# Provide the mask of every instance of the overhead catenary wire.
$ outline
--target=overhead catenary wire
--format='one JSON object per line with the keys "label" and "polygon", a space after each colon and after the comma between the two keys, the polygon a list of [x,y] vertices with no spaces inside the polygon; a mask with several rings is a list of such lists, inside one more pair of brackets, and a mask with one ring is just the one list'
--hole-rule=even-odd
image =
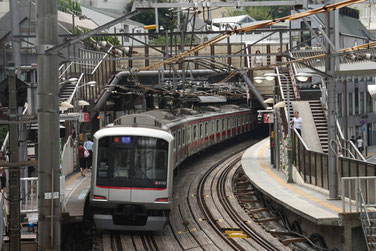
{"label": "overhead catenary wire", "polygon": [[340,2],[326,5],[319,8],[314,9],[299,13],[296,13],[285,17],[279,18],[253,25],[242,28],[235,28],[229,31],[222,33],[208,41],[176,56],[154,64],[149,66],[137,69],[134,71],[137,72],[151,69],[167,64],[177,62],[181,59],[195,52],[203,49],[209,46],[217,43],[233,35],[238,33],[242,33],[254,30],[265,27],[272,26],[278,23],[287,21],[291,21],[299,19],[316,14],[322,13],[329,12],[333,10],[342,8],[347,6],[366,1],[364,0],[348,0]]}

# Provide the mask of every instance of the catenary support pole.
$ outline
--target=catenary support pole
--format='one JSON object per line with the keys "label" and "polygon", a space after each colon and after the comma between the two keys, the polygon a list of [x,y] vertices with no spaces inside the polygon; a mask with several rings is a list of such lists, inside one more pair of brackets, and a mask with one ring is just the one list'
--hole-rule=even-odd
{"label": "catenary support pole", "polygon": [[[325,79],[326,84],[328,89],[328,139],[329,149],[328,153],[329,185],[329,199],[338,199],[338,175],[336,165],[336,146],[330,142],[336,141],[336,113],[335,109],[336,101],[335,75],[336,63],[336,59],[335,57],[336,51],[330,46],[328,40],[326,47],[327,47],[326,54],[329,55],[326,59],[325,63],[326,67],[326,73],[330,75],[330,77]],[[338,44],[337,38],[335,34],[337,32],[336,27],[336,22],[338,22],[338,18],[336,18],[337,9],[326,14],[326,28],[327,35],[331,40],[337,50]]]}
{"label": "catenary support pole", "polygon": [[39,210],[38,221],[38,251],[61,250],[61,212],[60,199],[59,150],[59,118],[58,83],[58,55],[55,53],[46,54],[45,51],[49,48],[58,44],[57,35],[57,1],[45,0],[37,0],[37,27],[36,31],[37,37],[37,50],[38,58],[37,62],[38,84],[38,118],[39,132],[38,136],[39,150],[38,171],[39,183],[38,206]]}
{"label": "catenary support pole", "polygon": [[[9,239],[10,237],[9,249],[12,251],[17,251],[21,250],[20,241],[20,204],[19,200],[20,196],[20,171],[19,167],[9,168],[9,197],[10,201],[9,204],[10,208],[9,227]],[[16,81],[17,79],[15,71],[16,70],[14,62],[10,62],[8,67],[9,101],[9,116],[10,120],[17,120],[18,113],[17,100],[17,94]],[[9,125],[10,145],[10,162],[14,163],[19,162],[18,134],[18,125],[14,123]]]}

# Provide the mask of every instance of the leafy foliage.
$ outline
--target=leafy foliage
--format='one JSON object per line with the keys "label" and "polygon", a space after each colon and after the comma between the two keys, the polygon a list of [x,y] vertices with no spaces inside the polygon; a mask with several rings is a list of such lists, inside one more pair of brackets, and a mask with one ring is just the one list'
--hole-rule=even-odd
{"label": "leafy foliage", "polygon": [[[174,13],[170,13],[168,9],[164,8],[159,8],[158,11],[158,18],[159,26],[163,26],[166,29],[173,29],[175,26],[175,20]],[[154,10],[147,10],[131,18],[131,20],[142,23],[142,24],[146,25],[150,25],[155,24],[155,14]],[[127,5],[124,11],[124,13],[129,13],[131,10],[134,0],[131,0]],[[164,0],[159,0],[156,2],[167,2]]]}
{"label": "leafy foliage", "polygon": [[261,6],[263,7],[257,6],[253,7],[247,6],[248,7],[243,7],[242,10],[234,9],[228,10],[226,14],[226,16],[231,16],[248,15],[256,20],[269,20],[290,15],[290,7],[288,6]]}
{"label": "leafy foliage", "polygon": [[67,0],[58,0],[58,7],[61,11],[69,13],[68,10],[72,11],[76,15],[80,15],[82,14],[82,10],[80,5],[77,1]]}
{"label": "leafy foliage", "polygon": [[[150,42],[151,45],[156,46],[164,46],[166,43],[166,37],[163,35],[157,35],[159,36],[155,36]],[[178,36],[176,38],[176,43],[179,47],[181,44],[181,38],[182,37]],[[190,37],[186,37],[185,40],[185,45],[190,44],[191,40],[191,38]],[[169,35],[169,47],[171,44],[171,38]],[[172,38],[172,44],[175,44],[175,38]]]}

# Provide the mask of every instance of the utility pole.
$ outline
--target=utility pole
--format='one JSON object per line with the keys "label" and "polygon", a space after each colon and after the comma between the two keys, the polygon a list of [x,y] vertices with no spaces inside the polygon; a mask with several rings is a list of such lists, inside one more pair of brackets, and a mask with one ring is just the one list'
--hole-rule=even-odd
{"label": "utility pole", "polygon": [[[17,0],[10,0],[9,2],[11,22],[12,60],[14,61],[9,63],[8,73],[9,97],[9,114],[10,120],[16,121],[18,116],[17,95],[17,76],[18,74],[15,69],[21,66],[20,42],[18,38],[15,37],[19,35],[19,13]],[[19,167],[9,169],[9,183],[10,213],[9,220],[10,250],[15,251],[21,250],[20,237],[20,167]],[[21,129],[22,140],[26,134],[24,131],[25,126],[19,126],[16,124],[9,124],[10,154],[10,161],[19,163],[20,158],[20,152],[23,156],[27,151],[23,150],[19,150],[20,145],[26,148],[24,144],[19,145],[19,134],[18,129]],[[22,155],[21,159],[24,159]]]}
{"label": "utility pole", "polygon": [[11,37],[12,43],[12,55],[15,67],[17,68],[21,66],[21,65],[20,42],[18,38],[15,37],[19,35],[19,20],[18,7],[17,0],[10,0],[9,3],[10,7],[11,25],[11,31],[12,39]]}
{"label": "utility pole", "polygon": [[326,77],[325,80],[328,90],[328,146],[329,144],[328,158],[329,180],[328,178],[329,195],[329,199],[338,199],[338,179],[336,155],[336,150],[337,152],[335,141],[336,143],[336,92],[335,73],[338,61],[335,56],[338,51],[339,47],[338,29],[338,10],[334,10],[326,14],[326,32],[331,42],[336,46],[333,49],[327,40],[326,47],[326,54],[328,55],[326,58],[325,65],[326,73],[331,77]]}
{"label": "utility pole", "polygon": [[38,251],[61,250],[61,209],[60,200],[59,143],[59,112],[58,89],[58,61],[57,50],[46,54],[46,50],[58,44],[57,35],[57,1],[45,0],[37,0],[37,27],[36,31],[38,60],[37,61],[38,85],[38,122],[39,128],[38,141],[39,145],[38,172],[39,181],[38,206],[39,210],[38,229]]}
{"label": "utility pole", "polygon": [[[9,224],[10,250],[13,251],[17,251],[21,250],[20,241],[20,204],[19,200],[20,196],[20,170],[18,166],[16,167],[9,168],[9,188],[10,210]],[[17,99],[17,88],[16,86],[17,78],[15,70],[16,70],[14,62],[9,62],[8,68],[9,102],[9,119],[12,121],[17,121],[18,114]],[[10,123],[9,127],[10,153],[10,163],[19,163],[18,129],[18,125],[15,123]]]}

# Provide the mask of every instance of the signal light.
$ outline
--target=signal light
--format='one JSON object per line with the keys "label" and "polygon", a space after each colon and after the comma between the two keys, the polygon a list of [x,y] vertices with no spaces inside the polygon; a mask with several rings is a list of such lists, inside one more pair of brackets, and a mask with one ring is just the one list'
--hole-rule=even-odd
{"label": "signal light", "polygon": [[117,137],[115,137],[114,140],[115,143],[118,143],[119,142],[119,138]]}
{"label": "signal light", "polygon": [[101,120],[101,116],[97,116],[98,121],[100,118]]}

